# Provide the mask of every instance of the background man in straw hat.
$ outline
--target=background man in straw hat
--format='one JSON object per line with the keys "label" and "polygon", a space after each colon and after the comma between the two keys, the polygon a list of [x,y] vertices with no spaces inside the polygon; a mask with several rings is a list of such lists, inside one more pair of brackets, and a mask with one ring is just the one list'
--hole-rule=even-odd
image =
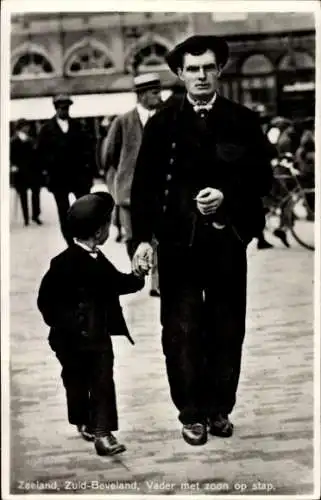
{"label": "background man in straw hat", "polygon": [[42,169],[46,172],[48,189],[53,193],[57,206],[60,225],[63,236],[68,244],[72,243],[72,238],[68,234],[66,227],[66,216],[70,205],[69,200],[69,194],[72,193],[78,198],[90,192],[93,180],[94,166],[93,168],[94,152],[88,137],[76,120],[70,118],[69,110],[73,102],[68,95],[58,95],[53,98],[53,102],[56,112],[54,117],[44,124],[39,134],[37,147],[38,159]]}
{"label": "background man in straw hat", "polygon": [[[137,97],[137,104],[134,109],[124,114],[117,117],[113,122],[106,139],[102,146],[102,165],[105,166],[107,184],[116,204],[119,208],[119,215],[121,224],[125,230],[125,234],[127,250],[130,260],[133,256],[133,247],[131,223],[130,192],[135,167],[138,153],[142,140],[143,130],[150,117],[154,115],[161,103],[161,85],[159,75],[154,73],[148,73],[134,77],[134,86]],[[151,295],[158,295],[158,284],[157,267],[154,260],[152,276]],[[153,165],[149,166],[153,171]]]}
{"label": "background man in straw hat", "polygon": [[168,54],[167,63],[185,85],[186,94],[157,113],[146,126],[134,176],[131,196],[133,236],[138,245],[133,260],[133,269],[137,272],[151,265],[152,248],[150,242],[155,234],[159,243],[158,257],[161,303],[162,341],[172,399],[178,410],[184,440],[192,445],[205,444],[208,430],[212,435],[226,437],[233,435],[233,426],[228,417],[235,403],[240,370],[242,345],[245,331],[246,291],[246,248],[251,239],[264,227],[265,221],[261,198],[270,188],[272,174],[270,166],[271,146],[263,134],[257,115],[253,111],[217,95],[218,80],[228,58],[228,45],[223,39],[213,36],[193,36],[177,46]]}

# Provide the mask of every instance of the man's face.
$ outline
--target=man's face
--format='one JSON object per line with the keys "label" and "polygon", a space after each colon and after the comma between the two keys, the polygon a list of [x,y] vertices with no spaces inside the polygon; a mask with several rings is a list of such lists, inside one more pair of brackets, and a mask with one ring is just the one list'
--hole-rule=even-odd
{"label": "man's face", "polygon": [[141,104],[147,109],[152,110],[158,108],[162,101],[161,100],[161,89],[159,88],[154,88],[156,89],[151,89],[147,90],[141,94],[140,99]]}
{"label": "man's face", "polygon": [[67,119],[69,116],[69,111],[70,105],[69,103],[65,103],[61,102],[63,103],[58,103],[56,106],[56,113],[59,119]]}
{"label": "man's face", "polygon": [[217,88],[219,78],[221,74],[221,68],[218,67],[215,54],[210,50],[208,50],[200,55],[194,55],[186,53],[183,58],[183,67],[178,69],[178,74],[180,78],[184,83],[188,94],[193,98],[197,100],[208,100],[213,96]]}
{"label": "man's face", "polygon": [[20,131],[27,135],[29,135],[29,131],[30,129],[29,124],[26,124],[22,126],[20,130],[22,130]]}

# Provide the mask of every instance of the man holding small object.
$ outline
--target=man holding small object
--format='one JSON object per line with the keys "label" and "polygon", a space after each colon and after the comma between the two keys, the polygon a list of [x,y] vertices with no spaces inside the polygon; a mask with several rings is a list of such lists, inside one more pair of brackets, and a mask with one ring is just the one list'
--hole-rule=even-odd
{"label": "man holding small object", "polygon": [[222,38],[211,36],[193,36],[174,48],[167,56],[168,65],[185,84],[186,94],[162,109],[146,125],[134,175],[131,196],[133,238],[137,245],[132,264],[135,274],[152,267],[152,237],[156,237],[159,243],[158,258],[161,305],[162,343],[172,399],[179,412],[183,438],[191,445],[206,444],[208,433],[217,436],[227,437],[233,434],[233,425],[229,418],[235,403],[240,370],[242,347],[245,331],[247,262],[246,247],[253,237],[264,228],[265,220],[261,197],[269,191],[272,178],[270,162],[274,152],[261,130],[256,113],[217,94],[218,79],[228,59],[228,45]]}

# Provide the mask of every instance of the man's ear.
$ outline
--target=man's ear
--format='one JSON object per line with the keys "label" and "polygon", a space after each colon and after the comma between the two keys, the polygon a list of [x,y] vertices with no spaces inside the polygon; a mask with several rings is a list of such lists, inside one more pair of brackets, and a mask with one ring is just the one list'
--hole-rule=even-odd
{"label": "man's ear", "polygon": [[180,80],[183,81],[184,81],[184,78],[182,76],[182,69],[180,68],[177,69],[177,74]]}
{"label": "man's ear", "polygon": [[217,75],[219,79],[221,76],[223,68],[222,65],[218,65],[218,75]]}

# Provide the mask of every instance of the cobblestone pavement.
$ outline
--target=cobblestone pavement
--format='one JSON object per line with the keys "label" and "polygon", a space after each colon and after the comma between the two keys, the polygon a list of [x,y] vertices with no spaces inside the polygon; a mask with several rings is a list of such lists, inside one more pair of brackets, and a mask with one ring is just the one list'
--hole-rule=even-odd
{"label": "cobblestone pavement", "polygon": [[[57,224],[55,207],[51,196],[45,190],[42,194],[44,226],[22,227],[20,215],[14,217],[12,205],[11,238],[11,311],[10,345],[11,353],[11,470],[10,485],[12,493],[63,493],[190,494],[246,493],[305,494],[311,497],[313,486],[313,254],[295,244],[288,250],[270,237],[275,246],[272,250],[257,251],[254,243],[249,249],[249,281],[248,324],[237,404],[232,416],[236,431],[231,439],[211,438],[204,447],[191,447],[182,440],[176,410],[170,400],[160,339],[159,312],[159,299],[149,297],[147,285],[144,290],[123,300],[124,311],[137,346],[132,347],[124,337],[113,339],[116,360],[115,375],[118,397],[120,425],[119,439],[127,445],[127,452],[114,458],[97,457],[91,443],[84,442],[67,422],[64,391],[60,378],[60,368],[47,343],[47,330],[36,308],[36,295],[41,276],[47,268],[50,258],[64,247]],[[130,268],[124,247],[112,238],[103,249],[122,270]]]}

